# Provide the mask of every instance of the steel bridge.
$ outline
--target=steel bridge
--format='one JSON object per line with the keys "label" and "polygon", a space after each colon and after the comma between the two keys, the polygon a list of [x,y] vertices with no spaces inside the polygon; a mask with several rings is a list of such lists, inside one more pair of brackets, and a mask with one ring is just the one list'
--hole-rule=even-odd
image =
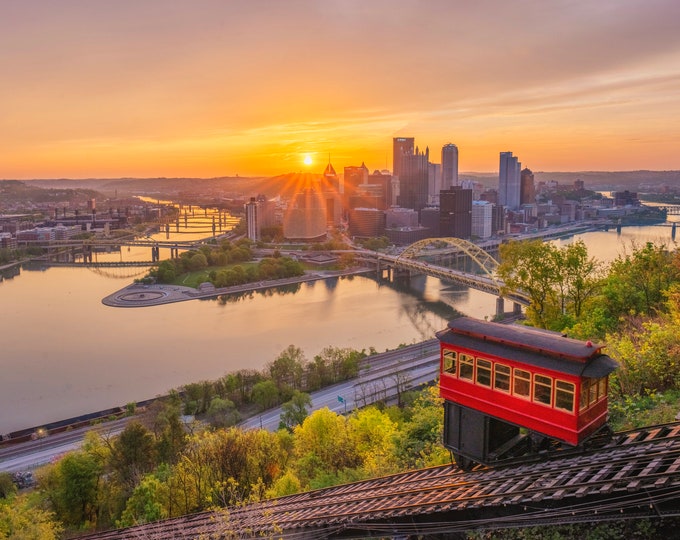
{"label": "steel bridge", "polygon": [[[497,296],[497,316],[502,316],[504,312],[504,299],[514,302],[514,313],[520,312],[522,306],[528,306],[531,302],[530,298],[523,292],[509,289],[501,279],[496,274],[499,262],[486,251],[475,244],[459,238],[432,238],[418,241],[410,245],[398,256],[385,255],[373,252],[379,267],[391,266],[413,272],[426,274],[447,281],[453,282]],[[479,273],[468,272],[439,265],[422,260],[423,257],[437,257],[451,254],[463,255],[470,258],[479,269]]]}

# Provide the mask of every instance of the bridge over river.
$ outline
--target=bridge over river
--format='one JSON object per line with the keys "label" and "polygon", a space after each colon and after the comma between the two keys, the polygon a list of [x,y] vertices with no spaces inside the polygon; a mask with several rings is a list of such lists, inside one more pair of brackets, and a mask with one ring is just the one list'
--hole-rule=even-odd
{"label": "bridge over river", "polygon": [[[375,261],[380,276],[384,269],[393,269],[429,275],[447,281],[456,283],[497,296],[496,315],[500,317],[504,314],[504,299],[514,303],[513,312],[519,314],[522,306],[530,306],[530,298],[523,292],[510,289],[497,275],[498,261],[487,251],[475,244],[459,238],[432,238],[415,242],[402,251],[400,255],[389,255],[366,250],[360,252],[362,257]],[[430,262],[426,259],[448,259],[465,257],[473,263],[469,266],[479,271],[468,271],[448,267],[434,262]]]}

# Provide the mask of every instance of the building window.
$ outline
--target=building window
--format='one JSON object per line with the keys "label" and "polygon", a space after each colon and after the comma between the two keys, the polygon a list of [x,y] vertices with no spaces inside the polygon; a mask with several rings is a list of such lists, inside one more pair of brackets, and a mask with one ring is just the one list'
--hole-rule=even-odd
{"label": "building window", "polygon": [[547,405],[552,405],[552,378],[536,374],[534,376],[534,382],[533,401]]}
{"label": "building window", "polygon": [[459,359],[460,366],[459,371],[459,378],[474,381],[474,358],[469,355],[461,353]]}
{"label": "building window", "polygon": [[574,384],[568,382],[557,380],[555,387],[555,408],[564,410],[570,413],[574,411],[574,400],[575,388]]}
{"label": "building window", "polygon": [[456,352],[451,350],[444,350],[443,355],[443,371],[447,373],[451,374],[455,376],[457,369],[456,356]]}
{"label": "building window", "polygon": [[491,370],[492,364],[489,360],[477,359],[477,371],[476,380],[477,384],[488,387],[491,387]]}
{"label": "building window", "polygon": [[511,372],[510,367],[505,365],[499,364],[495,364],[494,369],[494,389],[504,392],[509,393],[510,391],[510,376]]}
{"label": "building window", "polygon": [[523,398],[530,399],[531,377],[529,372],[519,369],[514,368],[514,377],[513,394]]}

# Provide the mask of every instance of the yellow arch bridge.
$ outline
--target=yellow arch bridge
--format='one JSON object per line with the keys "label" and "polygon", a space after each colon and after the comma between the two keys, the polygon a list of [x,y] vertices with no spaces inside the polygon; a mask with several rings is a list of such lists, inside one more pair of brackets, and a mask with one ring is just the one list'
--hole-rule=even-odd
{"label": "yellow arch bridge", "polygon": [[[497,296],[496,316],[502,316],[504,312],[504,299],[514,302],[514,312],[519,313],[522,306],[527,306],[531,303],[529,297],[521,291],[510,290],[497,275],[498,261],[482,248],[468,241],[458,238],[432,238],[418,241],[410,245],[398,256],[375,254],[379,267],[390,266],[418,273],[423,273],[444,280],[458,283],[471,288],[492,294]],[[422,260],[425,256],[430,259],[449,256],[453,254],[468,256],[479,270],[478,274],[447,267]]]}

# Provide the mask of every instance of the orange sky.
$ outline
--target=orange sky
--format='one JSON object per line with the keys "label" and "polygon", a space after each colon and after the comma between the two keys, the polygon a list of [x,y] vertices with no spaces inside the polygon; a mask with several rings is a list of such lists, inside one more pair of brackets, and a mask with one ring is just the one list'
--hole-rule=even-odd
{"label": "orange sky", "polygon": [[[351,0],[115,0],[66,0],[58,2],[24,0],[3,3],[0,19],[0,179],[112,177],[270,175],[309,170],[322,171],[330,155],[336,170],[363,162],[371,169],[392,168],[391,145],[393,136],[414,136],[419,147],[430,146],[432,162],[439,162],[441,145],[451,141],[459,146],[461,171],[496,171],[500,151],[513,151],[533,171],[680,169],[680,3],[676,0]],[[315,159],[309,167],[302,163],[306,153]]]}

